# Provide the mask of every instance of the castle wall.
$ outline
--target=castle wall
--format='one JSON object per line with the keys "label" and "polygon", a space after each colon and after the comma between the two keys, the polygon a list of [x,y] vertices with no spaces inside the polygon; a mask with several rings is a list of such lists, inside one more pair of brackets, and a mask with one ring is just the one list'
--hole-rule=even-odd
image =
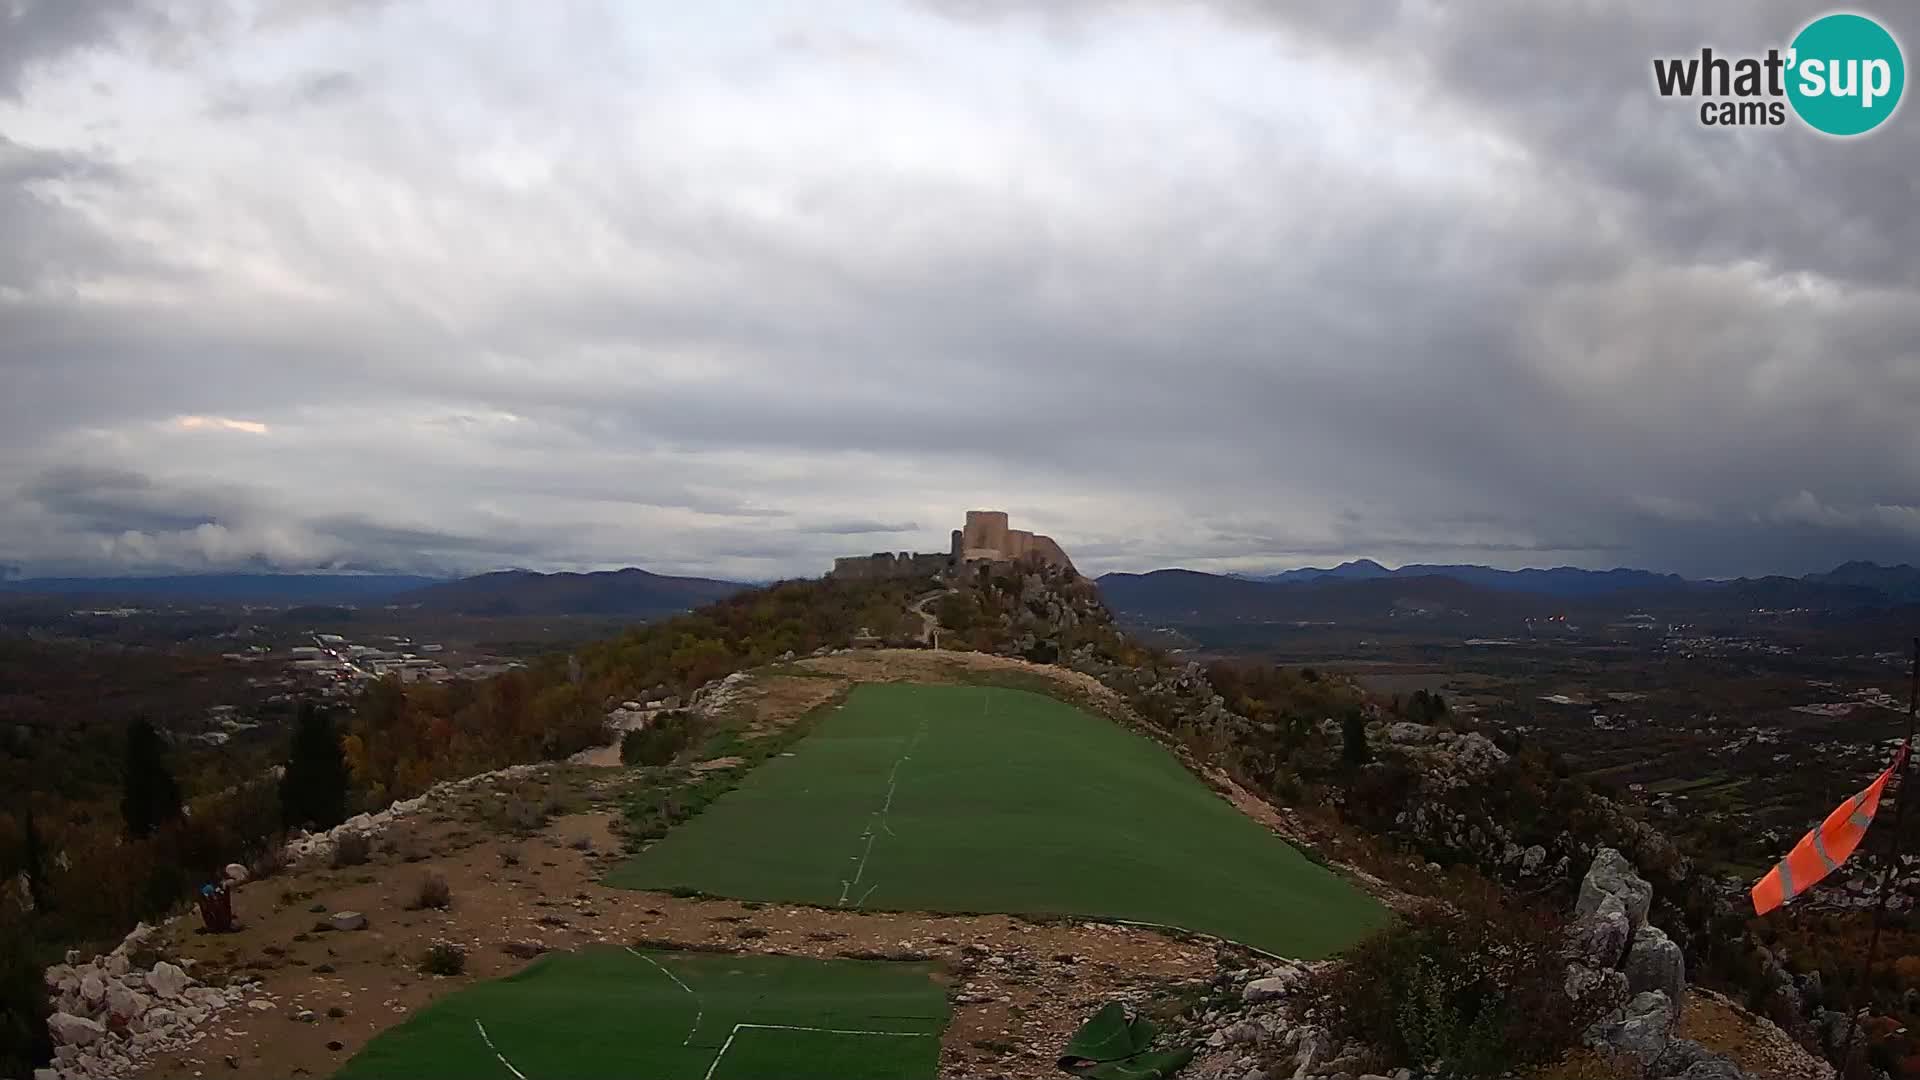
{"label": "castle wall", "polygon": [[1010,529],[1006,511],[968,510],[963,528],[951,531],[949,553],[880,552],[871,555],[836,558],[830,577],[846,580],[877,580],[938,575],[963,564],[978,563],[1008,564],[1032,561],[1078,573],[1060,546],[1049,537],[1024,530]]}
{"label": "castle wall", "polygon": [[928,577],[945,572],[953,563],[953,558],[943,553],[882,552],[870,555],[836,558],[830,576],[842,580],[879,580],[910,577]]}
{"label": "castle wall", "polygon": [[1028,531],[1008,528],[1008,513],[1001,511],[969,511],[961,535],[961,559],[967,562],[992,561],[1020,561],[1035,559],[1045,564],[1073,570],[1072,564],[1060,546],[1049,537]]}
{"label": "castle wall", "polygon": [[999,551],[1004,552],[1008,541],[1008,514],[1003,511],[971,510],[967,512],[963,532],[963,550]]}

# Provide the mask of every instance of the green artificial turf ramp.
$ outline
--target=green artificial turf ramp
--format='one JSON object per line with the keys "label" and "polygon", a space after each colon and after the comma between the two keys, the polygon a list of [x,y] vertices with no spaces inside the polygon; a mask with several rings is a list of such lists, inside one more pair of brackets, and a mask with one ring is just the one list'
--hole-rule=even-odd
{"label": "green artificial turf ramp", "polygon": [[1387,922],[1380,904],[1243,815],[1189,774],[1165,749],[1104,719],[1040,694],[985,686],[860,685],[786,756],[772,758],[696,817],[611,872],[608,884],[641,889],[690,888],[725,897],[865,909],[1098,916],[1158,923],[1206,932],[1284,955],[1313,958],[1330,955]]}
{"label": "green artificial turf ramp", "polygon": [[681,1080],[932,1080],[937,1074],[940,1035],[950,1016],[943,988],[933,980],[933,965],[766,956],[646,951],[599,947],[579,953],[550,954],[512,977],[469,987],[432,1004],[407,1022],[376,1037],[336,1075],[336,1080],[513,1080],[513,1069],[529,1080],[609,1077]]}

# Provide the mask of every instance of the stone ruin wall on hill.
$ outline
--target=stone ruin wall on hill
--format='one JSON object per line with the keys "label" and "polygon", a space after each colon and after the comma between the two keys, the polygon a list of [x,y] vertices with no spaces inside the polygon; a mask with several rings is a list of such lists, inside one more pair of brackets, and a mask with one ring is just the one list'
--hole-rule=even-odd
{"label": "stone ruin wall on hill", "polygon": [[1037,560],[1045,565],[1073,570],[1072,564],[1062,548],[1050,537],[1025,530],[1010,529],[1007,512],[978,510],[967,512],[965,527],[958,531],[956,547],[960,560],[968,563],[984,561],[991,562]]}
{"label": "stone ruin wall on hill", "polygon": [[969,565],[1001,566],[1034,562],[1078,573],[1060,545],[1048,536],[1009,527],[1008,514],[1003,511],[975,510],[967,512],[964,528],[952,531],[950,550],[945,553],[882,552],[869,555],[836,558],[830,577],[842,580],[879,580],[940,575]]}
{"label": "stone ruin wall on hill", "polygon": [[881,580],[909,577],[928,577],[944,573],[953,566],[951,558],[945,554],[926,554],[881,552],[870,555],[836,558],[830,576],[840,580]]}

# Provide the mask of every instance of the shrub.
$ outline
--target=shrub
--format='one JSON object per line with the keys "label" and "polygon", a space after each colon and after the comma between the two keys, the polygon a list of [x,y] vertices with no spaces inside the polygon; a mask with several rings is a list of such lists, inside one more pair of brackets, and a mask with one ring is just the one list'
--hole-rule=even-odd
{"label": "shrub", "polygon": [[1565,963],[1561,954],[1564,922],[1530,911],[1506,908],[1484,897],[1469,897],[1454,911],[1428,908],[1363,942],[1341,963],[1320,977],[1319,995],[1329,1004],[1330,1028],[1338,1038],[1359,1040],[1385,1053],[1391,1061],[1420,1067],[1438,1064],[1442,1075],[1495,1076],[1551,1061],[1578,1043],[1581,1032],[1614,1002],[1570,1001],[1565,992]]}
{"label": "shrub", "polygon": [[502,819],[501,824],[504,829],[521,834],[529,834],[538,831],[545,826],[547,818],[540,805],[527,799],[516,796],[506,801],[502,810]]}
{"label": "shrub", "polygon": [[420,969],[423,973],[432,975],[455,976],[463,974],[466,966],[467,955],[465,947],[457,943],[445,941],[435,941],[428,947],[422,961]]}
{"label": "shrub", "polygon": [[396,826],[387,832],[383,847],[386,852],[407,863],[414,863],[422,861],[428,857],[426,847],[420,836],[411,826]]}
{"label": "shrub", "polygon": [[621,742],[621,758],[624,765],[661,766],[671,763],[692,739],[694,726],[692,715],[683,710],[661,713],[648,727],[627,732]]}
{"label": "shrub", "polygon": [[331,865],[335,869],[365,864],[370,857],[372,844],[368,836],[358,832],[346,832],[337,837],[333,853]]}
{"label": "shrub", "polygon": [[250,862],[249,873],[252,880],[265,880],[273,877],[286,870],[288,865],[288,860],[284,846],[276,843],[265,846]]}
{"label": "shrub", "polygon": [[407,906],[410,910],[433,909],[445,909],[450,905],[451,899],[450,887],[445,877],[437,873],[427,873],[419,880],[413,900]]}

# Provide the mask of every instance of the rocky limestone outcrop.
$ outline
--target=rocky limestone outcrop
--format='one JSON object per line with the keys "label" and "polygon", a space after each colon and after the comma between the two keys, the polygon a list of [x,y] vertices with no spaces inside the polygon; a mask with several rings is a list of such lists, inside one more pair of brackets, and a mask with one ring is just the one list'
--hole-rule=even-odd
{"label": "rocky limestone outcrop", "polygon": [[1623,959],[1634,933],[1624,902],[1615,894],[1607,893],[1602,895],[1595,908],[1576,920],[1569,932],[1574,953],[1586,963],[1599,968],[1614,968]]}
{"label": "rocky limestone outcrop", "polygon": [[1666,993],[1671,1000],[1679,1001],[1685,987],[1685,965],[1679,946],[1657,927],[1648,923],[1635,932],[1628,951],[1625,966],[1629,989],[1635,992],[1658,991]]}
{"label": "rocky limestone outcrop", "polygon": [[1647,921],[1653,895],[1652,887],[1617,849],[1600,848],[1580,885],[1573,922],[1568,931],[1567,993],[1572,1000],[1599,1003],[1625,1000],[1583,1034],[1586,1044],[1607,1053],[1634,1059],[1646,1080],[1743,1080],[1736,1064],[1675,1033],[1678,1012],[1687,992],[1684,959],[1678,946],[1658,927]]}
{"label": "rocky limestone outcrop", "polygon": [[1313,1018],[1314,996],[1307,987],[1325,963],[1266,959],[1235,961],[1223,955],[1222,970],[1207,986],[1209,1006],[1199,1015],[1197,1025],[1179,1036],[1196,1043],[1196,1059],[1181,1072],[1182,1080],[1240,1080],[1270,1077],[1304,1079],[1345,1075],[1350,1080],[1360,1071],[1356,1063],[1365,1056],[1362,1046],[1339,1046]]}
{"label": "rocky limestone outcrop", "polygon": [[1612,848],[1600,848],[1581,884],[1575,908],[1575,918],[1584,918],[1597,910],[1605,897],[1616,897],[1623,905],[1630,928],[1637,932],[1646,921],[1652,900],[1652,888],[1620,852]]}
{"label": "rocky limestone outcrop", "polygon": [[65,962],[48,968],[43,974],[54,1011],[47,1024],[55,1046],[52,1068],[35,1071],[36,1080],[103,1080],[130,1075],[155,1055],[186,1049],[203,1039],[220,1013],[240,1006],[273,1007],[250,979],[221,987],[203,985],[191,975],[187,961],[179,964],[158,958],[145,968],[135,958],[147,956],[146,945],[156,929],[142,922],[111,953],[84,961],[77,951],[69,951]]}

